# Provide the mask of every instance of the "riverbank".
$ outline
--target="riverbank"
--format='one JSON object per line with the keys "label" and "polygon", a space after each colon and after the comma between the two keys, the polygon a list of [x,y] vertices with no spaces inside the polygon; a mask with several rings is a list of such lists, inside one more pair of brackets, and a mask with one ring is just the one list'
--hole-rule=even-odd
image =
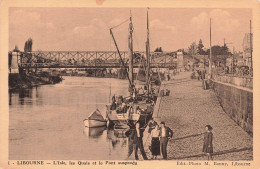
{"label": "riverbank", "polygon": [[15,90],[29,88],[36,86],[50,84],[54,84],[58,83],[62,81],[62,77],[59,75],[52,75],[49,73],[43,72],[45,73],[37,74],[28,74],[30,75],[24,74],[23,75],[17,74],[9,74],[9,90]]}
{"label": "riverbank", "polygon": [[[87,69],[89,70],[79,71],[75,71],[69,70],[71,71],[65,71],[65,70],[58,72],[63,76],[70,76],[87,77],[106,78],[125,79],[127,79],[127,71],[124,69],[119,69],[116,71],[108,71],[105,69]],[[151,75],[151,81],[153,82],[158,81],[165,80],[165,76],[164,73],[160,72],[153,72]],[[133,73],[134,77],[132,77],[136,80],[142,81],[146,81],[146,75],[145,71],[146,70],[140,69],[138,73]]]}
{"label": "riverbank", "polygon": [[[210,124],[213,128],[213,145],[214,149],[213,160],[253,160],[253,138],[231,119],[222,109],[214,91],[210,90],[202,90],[202,81],[194,80],[190,80],[190,72],[187,73],[182,73],[173,80],[165,82],[165,88],[171,91],[170,96],[162,97],[158,112],[158,117],[154,116],[155,120],[159,123],[163,120],[174,132],[173,139],[169,140],[168,147],[168,160],[207,160],[207,157],[202,153],[203,139],[203,134],[205,131],[205,125]],[[147,154],[151,159],[151,153],[149,150],[150,140],[145,137],[144,138],[145,149]],[[162,157],[158,158],[162,160]]]}

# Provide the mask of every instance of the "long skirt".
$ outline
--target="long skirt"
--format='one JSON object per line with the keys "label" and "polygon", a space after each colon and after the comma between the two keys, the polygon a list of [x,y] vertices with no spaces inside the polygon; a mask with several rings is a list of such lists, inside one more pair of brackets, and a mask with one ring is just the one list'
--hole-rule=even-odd
{"label": "long skirt", "polygon": [[203,145],[203,150],[202,151],[206,153],[213,153],[213,146],[209,146],[206,144]]}
{"label": "long skirt", "polygon": [[160,142],[158,137],[153,137],[151,143],[151,147],[152,155],[160,155]]}

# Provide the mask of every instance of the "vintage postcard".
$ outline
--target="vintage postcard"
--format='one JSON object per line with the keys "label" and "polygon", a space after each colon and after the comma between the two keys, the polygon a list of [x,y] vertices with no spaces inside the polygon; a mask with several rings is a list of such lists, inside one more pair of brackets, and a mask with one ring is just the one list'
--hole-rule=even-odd
{"label": "vintage postcard", "polygon": [[124,1],[115,0],[63,1],[2,0],[0,8],[0,38],[1,93],[0,124],[0,169],[11,168],[147,168],[256,168],[260,168],[259,143],[259,76],[259,22],[260,11],[259,1],[166,1]]}

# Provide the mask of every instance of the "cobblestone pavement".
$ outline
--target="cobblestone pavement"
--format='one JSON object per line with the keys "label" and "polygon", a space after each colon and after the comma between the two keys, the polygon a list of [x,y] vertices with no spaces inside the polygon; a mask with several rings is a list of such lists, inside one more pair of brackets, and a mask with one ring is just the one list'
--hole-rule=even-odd
{"label": "cobblestone pavement", "polygon": [[[205,125],[210,124],[213,128],[213,145],[214,149],[213,160],[253,160],[253,139],[224,112],[218,101],[216,96],[212,90],[203,90],[202,85],[202,81],[195,80],[190,79],[190,73],[183,73],[175,77],[175,79],[165,82],[165,88],[170,90],[170,96],[166,96],[161,99],[161,104],[159,110],[159,116],[155,120],[159,123],[164,120],[169,127],[174,131],[174,137],[168,142],[168,160],[207,160],[207,157],[202,152],[203,138],[203,134],[205,131]],[[143,138],[147,155],[151,158],[151,154],[148,149],[150,142],[146,134]],[[160,160],[163,157],[159,157]]]}

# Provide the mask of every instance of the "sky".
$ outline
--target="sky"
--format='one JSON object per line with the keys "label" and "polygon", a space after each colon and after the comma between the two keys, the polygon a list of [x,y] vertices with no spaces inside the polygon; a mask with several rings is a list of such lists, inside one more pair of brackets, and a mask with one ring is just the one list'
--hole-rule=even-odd
{"label": "sky", "polygon": [[[116,51],[113,41],[109,32],[109,28],[114,26],[128,19],[130,15],[130,8],[35,8],[13,8],[9,8],[9,49],[13,50],[16,44],[20,50],[23,50],[25,41],[29,38],[33,38],[33,51]],[[157,47],[161,47],[165,51],[173,51],[184,48],[185,50],[193,41],[198,42],[201,38],[205,47],[209,48],[209,36],[210,18],[212,18],[212,45],[223,45],[224,39],[228,46],[233,50],[233,46],[236,51],[242,51],[242,43],[245,33],[249,33],[250,29],[250,19],[252,19],[252,13],[251,9],[234,8],[230,9],[184,8],[150,8],[149,13],[150,37],[150,46],[152,51]],[[146,31],[146,8],[132,8],[131,11],[134,29],[134,50],[145,51]],[[113,29],[113,32],[120,50],[122,51],[127,50],[128,26],[128,21],[120,26]]]}

